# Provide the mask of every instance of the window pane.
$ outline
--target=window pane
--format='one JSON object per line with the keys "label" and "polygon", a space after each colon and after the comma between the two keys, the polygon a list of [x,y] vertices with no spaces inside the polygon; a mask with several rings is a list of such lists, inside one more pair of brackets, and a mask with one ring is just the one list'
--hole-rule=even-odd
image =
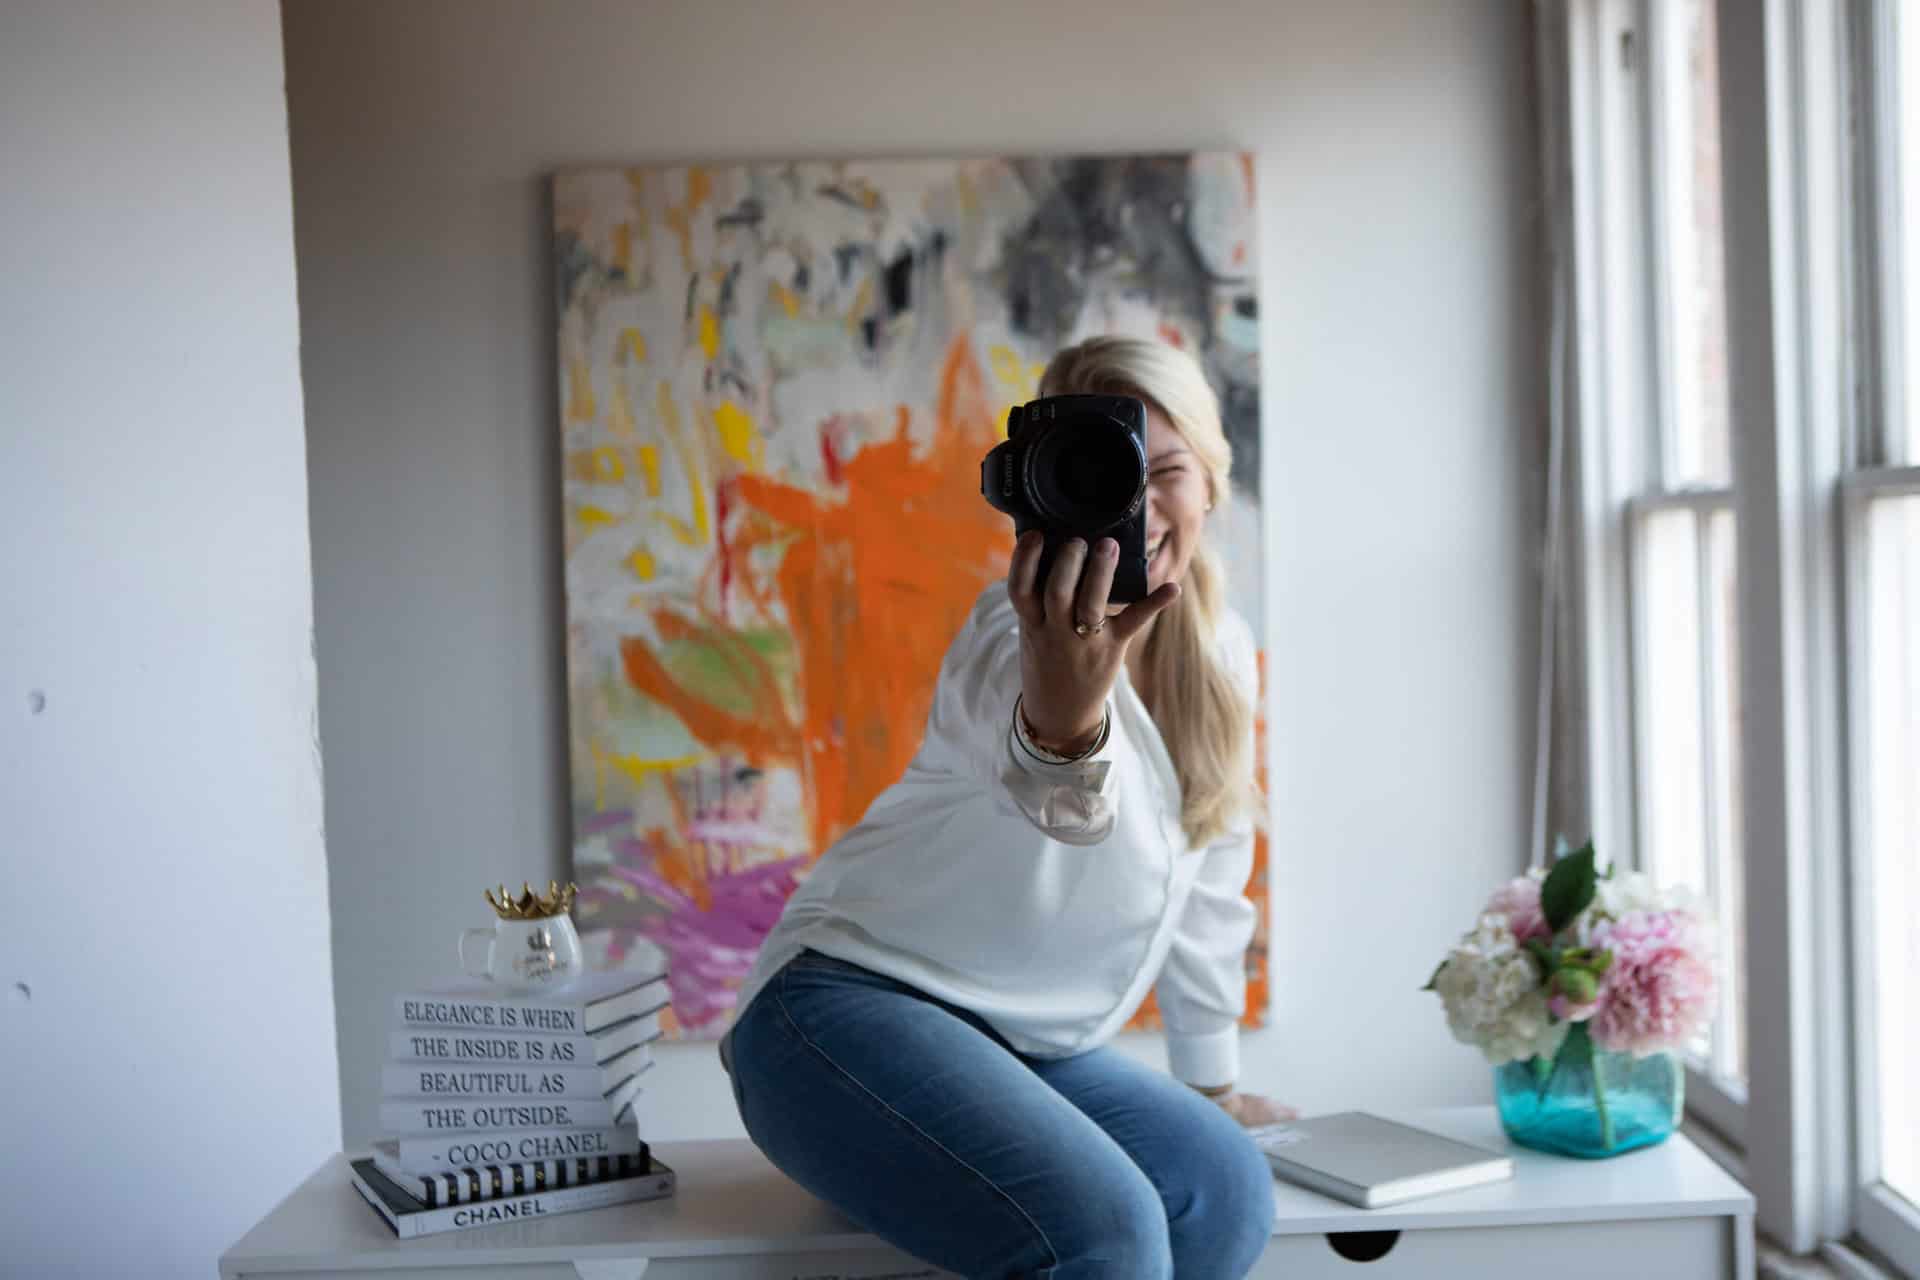
{"label": "window pane", "polygon": [[1920,16],[1901,3],[1890,7],[1896,30],[1898,51],[1895,90],[1899,104],[1897,155],[1897,217],[1904,279],[1900,290],[1903,372],[1906,383],[1903,422],[1894,424],[1887,433],[1885,462],[1890,465],[1920,464],[1920,384],[1920,315],[1920,265]]}
{"label": "window pane", "polygon": [[1637,615],[1639,795],[1643,857],[1646,869],[1662,884],[1687,886],[1707,899],[1718,925],[1723,997],[1715,1024],[1692,1052],[1716,1077],[1745,1080],[1744,913],[1738,795],[1738,671],[1734,519],[1730,510],[1656,509],[1641,518]]}
{"label": "window pane", "polygon": [[1739,784],[1742,763],[1739,748],[1743,738],[1740,711],[1735,517],[1729,510],[1708,515],[1708,577],[1709,659],[1713,664],[1708,717],[1712,742],[1710,792],[1713,833],[1712,897],[1720,930],[1722,996],[1714,1033],[1715,1075],[1745,1081],[1747,1060],[1745,991],[1744,844]]}
{"label": "window pane", "polygon": [[1661,153],[1660,210],[1665,247],[1664,277],[1658,282],[1663,296],[1668,392],[1664,488],[1725,487],[1731,483],[1715,11],[1713,0],[1680,0],[1652,7],[1659,28]]}
{"label": "window pane", "polygon": [[1642,594],[1642,767],[1643,838],[1647,869],[1663,884],[1683,885],[1706,892],[1706,790],[1703,771],[1699,558],[1696,543],[1696,515],[1689,509],[1658,511],[1646,517],[1644,535],[1645,590]]}
{"label": "window pane", "polygon": [[1873,943],[1872,1000],[1877,1051],[1878,1125],[1882,1180],[1910,1201],[1920,1205],[1920,1015],[1913,993],[1920,970],[1920,732],[1920,494],[1877,498],[1868,507],[1866,584],[1864,590],[1866,665],[1864,721],[1867,777],[1863,848]]}

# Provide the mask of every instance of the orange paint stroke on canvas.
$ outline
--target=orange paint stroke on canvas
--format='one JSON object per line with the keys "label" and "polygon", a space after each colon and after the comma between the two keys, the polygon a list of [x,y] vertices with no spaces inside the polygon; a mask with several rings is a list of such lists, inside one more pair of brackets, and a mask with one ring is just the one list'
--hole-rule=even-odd
{"label": "orange paint stroke on canvas", "polygon": [[866,446],[845,462],[839,492],[827,495],[758,474],[731,478],[743,508],[727,552],[736,569],[748,563],[747,548],[778,538],[786,545],[773,579],[796,657],[799,707],[788,707],[766,662],[744,644],[725,645],[731,624],[718,615],[694,621],[665,609],[654,614],[662,639],[698,633],[733,662],[755,710],[745,715],[717,707],[676,682],[643,638],[628,638],[620,645],[624,672],[635,688],[669,708],[707,748],[759,765],[791,765],[800,769],[810,805],[812,847],[816,855],[861,816],[876,794],[898,779],[916,750],[943,654],[983,586],[1002,573],[1011,544],[1011,525],[978,496],[978,461],[998,438],[991,399],[967,340],[956,338],[944,362],[931,442],[917,447],[908,434],[910,413],[900,408],[893,438]]}

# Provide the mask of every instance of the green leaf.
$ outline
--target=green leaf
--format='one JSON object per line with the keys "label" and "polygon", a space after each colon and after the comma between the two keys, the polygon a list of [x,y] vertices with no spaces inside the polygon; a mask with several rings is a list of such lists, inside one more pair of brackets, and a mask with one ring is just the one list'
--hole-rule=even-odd
{"label": "green leaf", "polygon": [[1555,861],[1545,879],[1541,891],[1541,906],[1549,929],[1557,935],[1577,918],[1593,900],[1597,880],[1593,845],[1589,842],[1579,850]]}

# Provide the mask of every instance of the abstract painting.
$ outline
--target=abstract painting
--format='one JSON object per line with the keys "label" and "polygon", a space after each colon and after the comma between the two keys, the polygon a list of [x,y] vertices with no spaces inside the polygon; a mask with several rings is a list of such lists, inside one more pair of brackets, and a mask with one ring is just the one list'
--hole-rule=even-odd
{"label": "abstract painting", "polygon": [[[811,864],[900,775],[917,748],[942,655],[983,586],[1004,575],[1012,529],[979,495],[979,463],[1057,348],[1110,331],[1159,338],[1196,354],[1220,394],[1236,458],[1234,494],[1213,517],[1235,604],[1259,631],[1262,615],[1253,165],[1250,155],[1219,154],[777,163],[593,171],[559,175],[553,185],[573,830],[578,922],[596,968],[668,965],[673,1035],[713,1038],[723,1032],[759,945]],[[1260,908],[1261,930],[1249,955],[1250,1024],[1266,1009],[1266,835],[1248,892]]]}

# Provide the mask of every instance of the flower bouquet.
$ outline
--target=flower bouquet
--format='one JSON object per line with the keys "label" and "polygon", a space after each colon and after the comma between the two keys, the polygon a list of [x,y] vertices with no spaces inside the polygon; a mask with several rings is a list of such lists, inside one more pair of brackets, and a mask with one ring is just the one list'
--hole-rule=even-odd
{"label": "flower bouquet", "polygon": [[1496,1100],[1508,1135],[1522,1145],[1584,1157],[1609,1156],[1662,1141],[1679,1122],[1685,1077],[1677,1053],[1702,1033],[1713,1011],[1716,989],[1712,926],[1705,910],[1685,891],[1661,891],[1645,873],[1598,873],[1591,844],[1569,854],[1562,844],[1550,869],[1537,869],[1498,888],[1471,929],[1448,953],[1425,988],[1439,994],[1454,1038],[1479,1048],[1495,1069]]}

